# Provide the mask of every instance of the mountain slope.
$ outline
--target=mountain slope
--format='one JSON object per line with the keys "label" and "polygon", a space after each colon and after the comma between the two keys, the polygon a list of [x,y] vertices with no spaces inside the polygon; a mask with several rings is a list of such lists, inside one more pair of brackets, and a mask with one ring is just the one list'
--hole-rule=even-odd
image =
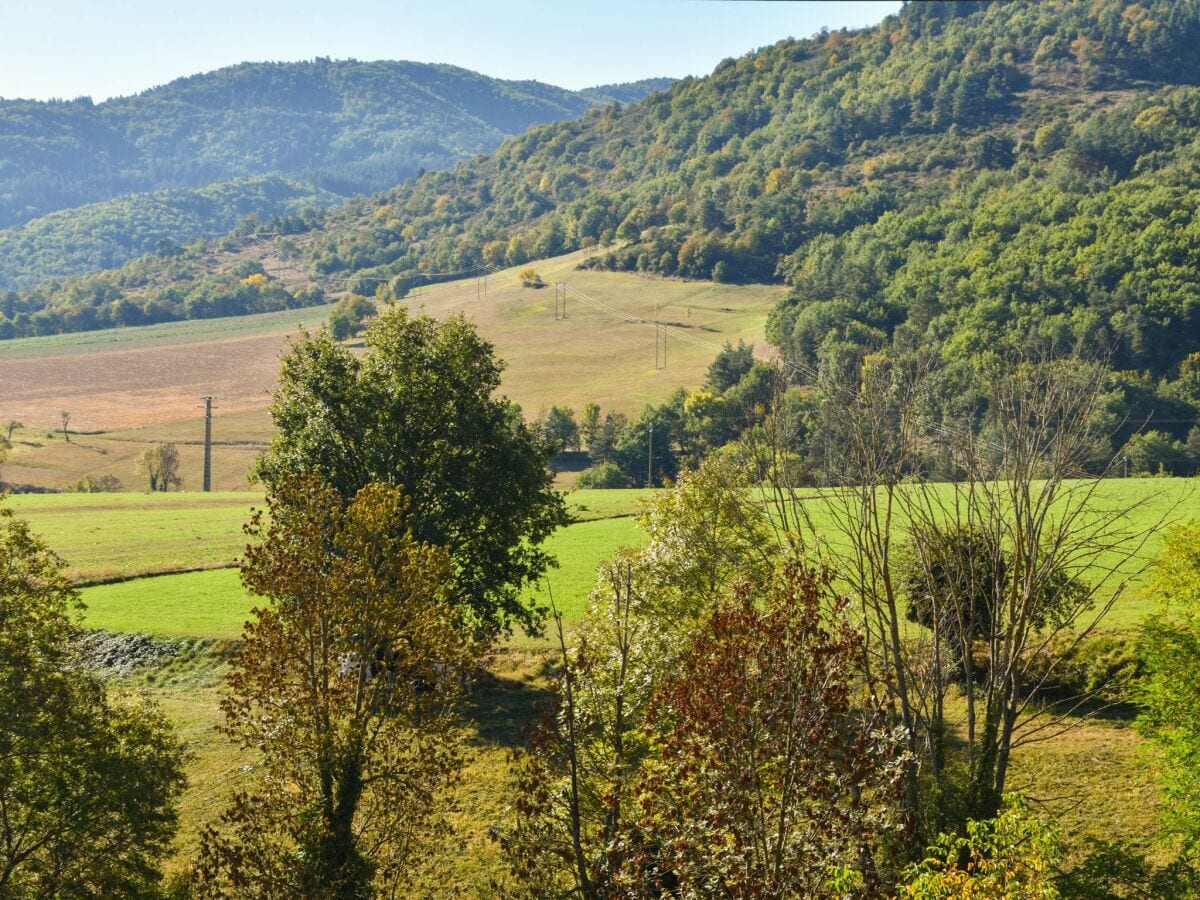
{"label": "mountain slope", "polygon": [[[874,28],[787,41],[721,64],[708,78],[684,80],[630,108],[590,109],[579,119],[540,126],[505,142],[495,153],[419,178],[371,199],[347,204],[298,241],[313,283],[375,290],[383,283],[400,293],[432,273],[520,263],[583,247],[604,246],[590,265],[723,281],[787,282],[793,288],[772,317],[769,334],[802,369],[835,346],[874,347],[890,341],[934,341],[952,355],[1036,340],[1082,354],[1108,353],[1123,367],[1174,378],[1189,354],[1200,351],[1200,266],[1193,237],[1200,192],[1196,143],[1200,130],[1200,2],[1097,2],[912,4]],[[29,292],[0,306],[9,334],[63,329],[92,297],[101,322],[119,298],[144,308],[171,296],[170,278],[133,279],[119,273]],[[1132,212],[1124,217],[1105,213],[1113,203]]]}
{"label": "mountain slope", "polygon": [[[309,176],[322,188],[349,195],[391,186],[423,168],[439,168],[470,155],[492,150],[502,139],[533,124],[577,116],[606,95],[593,98],[534,81],[503,81],[452,66],[388,61],[367,62],[318,60],[295,63],[248,63],[177,80],[139,94],[95,104],[86,98],[66,102],[0,101],[0,227],[8,227],[55,210],[142,191],[187,187],[266,174]],[[618,86],[641,96],[657,84]]]}
{"label": "mountain slope", "polygon": [[153,252],[176,253],[179,245],[193,238],[224,235],[243,221],[299,214],[314,221],[318,209],[340,202],[343,198],[300,181],[272,175],[228,181],[191,189],[167,189],[120,197],[49,214],[0,232],[0,289],[33,285],[52,277],[118,267],[131,259]]}

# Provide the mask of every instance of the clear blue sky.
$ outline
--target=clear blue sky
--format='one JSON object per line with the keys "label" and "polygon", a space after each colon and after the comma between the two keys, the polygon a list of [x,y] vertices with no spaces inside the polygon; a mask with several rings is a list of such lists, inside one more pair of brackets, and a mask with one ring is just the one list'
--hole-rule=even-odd
{"label": "clear blue sky", "polygon": [[451,63],[503,78],[532,78],[572,88],[651,77],[707,74],[721,60],[790,36],[807,37],[821,28],[858,27],[875,23],[901,6],[899,2],[721,2],[717,0],[371,0],[0,0],[0,98],[67,98],[88,94],[96,100],[133,93],[178,77],[249,60],[296,60],[317,57],[412,60]]}

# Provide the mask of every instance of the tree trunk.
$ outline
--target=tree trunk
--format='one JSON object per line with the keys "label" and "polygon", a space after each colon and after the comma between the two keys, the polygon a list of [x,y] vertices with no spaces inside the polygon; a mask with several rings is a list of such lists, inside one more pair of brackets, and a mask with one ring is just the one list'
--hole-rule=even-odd
{"label": "tree trunk", "polygon": [[355,843],[353,828],[354,818],[363,790],[361,764],[357,759],[346,762],[338,777],[322,778],[324,827],[318,841],[311,888],[315,890],[315,896],[348,900],[357,900],[372,896],[372,873],[370,864],[360,855]]}

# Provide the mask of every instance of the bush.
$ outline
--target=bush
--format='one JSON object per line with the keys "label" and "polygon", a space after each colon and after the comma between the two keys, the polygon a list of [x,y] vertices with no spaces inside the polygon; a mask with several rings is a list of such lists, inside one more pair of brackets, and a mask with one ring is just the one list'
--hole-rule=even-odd
{"label": "bush", "polygon": [[99,476],[85,475],[70,486],[70,491],[80,493],[95,493],[118,492],[122,490],[122,483],[119,478],[110,474]]}
{"label": "bush", "polygon": [[545,282],[537,271],[530,266],[520,271],[519,276],[521,281],[522,287],[531,288],[541,288],[545,286]]}
{"label": "bush", "polygon": [[630,487],[630,483],[619,467],[611,461],[605,461],[582,472],[577,482],[578,488],[610,489]]}

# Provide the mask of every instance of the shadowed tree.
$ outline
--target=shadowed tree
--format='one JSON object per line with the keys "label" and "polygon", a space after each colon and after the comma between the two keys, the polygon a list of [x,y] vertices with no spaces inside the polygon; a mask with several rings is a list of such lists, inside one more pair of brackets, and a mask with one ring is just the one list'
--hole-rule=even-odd
{"label": "shadowed tree", "polygon": [[153,896],[161,875],[159,867],[176,829],[174,805],[184,785],[183,751],[165,720],[153,710],[108,698],[103,683],[80,667],[73,641],[78,598],[59,558],[7,510],[0,510],[0,897]]}
{"label": "shadowed tree", "polygon": [[451,564],[445,550],[416,541],[407,526],[409,507],[397,488],[368,484],[349,502],[314,476],[282,478],[274,487],[266,514],[257,513],[247,531],[256,540],[242,562],[242,578],[249,591],[270,601],[246,627],[244,643],[229,678],[231,696],[223,702],[227,733],[259,756],[253,786],[237,795],[228,811],[204,832],[197,876],[203,895],[351,898],[392,895],[419,862],[423,841],[445,830],[439,799],[461,766],[454,722],[462,685],[475,661],[475,646],[464,637],[457,608],[450,602]]}

